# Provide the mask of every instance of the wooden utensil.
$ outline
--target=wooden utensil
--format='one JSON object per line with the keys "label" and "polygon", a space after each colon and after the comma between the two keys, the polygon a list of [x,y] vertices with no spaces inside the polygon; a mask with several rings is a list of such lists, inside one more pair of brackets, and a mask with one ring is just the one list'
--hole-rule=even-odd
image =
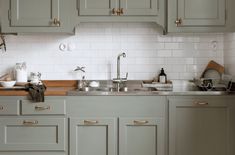
{"label": "wooden utensil", "polygon": [[206,71],[213,69],[211,70],[216,70],[218,72],[222,75],[223,74],[225,69],[224,68],[223,66],[212,60],[208,63],[208,64],[204,71],[203,72],[201,76],[201,78],[203,78],[205,73],[206,72],[208,72]]}

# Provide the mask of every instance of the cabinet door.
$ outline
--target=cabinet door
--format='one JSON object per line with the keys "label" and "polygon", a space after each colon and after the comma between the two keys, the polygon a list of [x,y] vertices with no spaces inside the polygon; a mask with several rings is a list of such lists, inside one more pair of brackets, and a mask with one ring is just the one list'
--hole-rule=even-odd
{"label": "cabinet door", "polygon": [[163,155],[164,153],[164,126],[163,119],[159,118],[120,118],[119,125],[119,151],[120,155]]}
{"label": "cabinet door", "polygon": [[55,18],[59,20],[60,16],[60,0],[11,0],[11,10],[10,8],[11,14],[10,12],[11,18],[10,24],[13,28],[13,26],[28,26],[30,27],[35,26],[40,27],[57,26],[53,24],[54,17]]}
{"label": "cabinet door", "polygon": [[111,13],[112,9],[117,7],[118,5],[117,6],[118,1],[116,0],[80,0],[79,13],[81,15],[111,15]]}
{"label": "cabinet door", "polygon": [[181,26],[212,26],[225,25],[225,0],[178,0],[177,3],[176,8],[177,6],[177,17],[179,20],[180,18],[182,23],[178,25]]}
{"label": "cabinet door", "polygon": [[[229,126],[234,124],[234,113],[235,111],[230,108],[229,101],[226,99],[223,100],[210,98],[196,99],[185,99],[181,97],[183,99],[174,99],[170,100],[169,111],[169,155],[230,155],[229,150],[229,137],[232,136],[229,131],[233,132],[233,140],[234,138],[234,126],[233,129]],[[230,117],[232,113],[233,117]]]}
{"label": "cabinet door", "polygon": [[115,155],[116,153],[116,122],[114,118],[71,118],[70,121],[70,151],[72,155]]}
{"label": "cabinet door", "polygon": [[160,0],[120,0],[120,8],[123,8],[123,15],[158,15],[159,1]]}
{"label": "cabinet door", "polygon": [[26,118],[0,118],[0,152],[3,151],[64,151],[65,149],[65,119],[63,118],[49,118],[51,119],[24,117]]}

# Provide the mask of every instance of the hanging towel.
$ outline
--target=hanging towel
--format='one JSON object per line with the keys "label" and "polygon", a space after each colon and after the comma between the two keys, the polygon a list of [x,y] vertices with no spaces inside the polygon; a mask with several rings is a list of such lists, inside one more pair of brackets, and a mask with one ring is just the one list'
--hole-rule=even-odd
{"label": "hanging towel", "polygon": [[31,98],[34,102],[44,102],[44,93],[46,89],[46,87],[43,83],[37,84],[30,84],[30,83],[26,85],[26,90],[29,91],[29,94]]}

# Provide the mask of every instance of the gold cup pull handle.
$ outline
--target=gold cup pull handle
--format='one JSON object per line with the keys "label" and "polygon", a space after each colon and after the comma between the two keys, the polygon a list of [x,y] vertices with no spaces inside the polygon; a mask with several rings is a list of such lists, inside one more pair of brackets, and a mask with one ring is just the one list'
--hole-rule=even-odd
{"label": "gold cup pull handle", "polygon": [[123,12],[124,9],[123,8],[119,8],[117,9],[113,8],[112,11],[111,11],[113,15],[119,15],[117,16],[123,15],[124,11]]}
{"label": "gold cup pull handle", "polygon": [[0,110],[3,110],[4,109],[2,105],[0,105]]}
{"label": "gold cup pull handle", "polygon": [[198,101],[200,102],[195,102],[196,105],[203,106],[209,105],[209,103],[208,102]]}
{"label": "gold cup pull handle", "polygon": [[124,13],[123,9],[124,10],[123,8],[120,8],[120,12],[119,15],[123,15]]}
{"label": "gold cup pull handle", "polygon": [[50,106],[35,106],[35,110],[39,111],[46,110],[50,110]]}
{"label": "gold cup pull handle", "polygon": [[24,120],[23,123],[25,125],[34,125],[38,124],[38,121],[36,120],[30,121],[32,120]]}
{"label": "gold cup pull handle", "polygon": [[112,13],[114,16],[117,12],[115,8],[113,8],[111,12],[112,12]]}
{"label": "gold cup pull handle", "polygon": [[96,120],[84,120],[84,124],[91,125],[97,124],[100,123]]}
{"label": "gold cup pull handle", "polygon": [[60,27],[61,23],[57,18],[54,18],[53,21],[53,25],[59,27]]}
{"label": "gold cup pull handle", "polygon": [[182,23],[182,19],[181,18],[177,18],[175,22],[175,23],[177,27],[181,25]]}
{"label": "gold cup pull handle", "polygon": [[141,125],[148,124],[150,122],[146,120],[135,120],[132,122],[136,125]]}

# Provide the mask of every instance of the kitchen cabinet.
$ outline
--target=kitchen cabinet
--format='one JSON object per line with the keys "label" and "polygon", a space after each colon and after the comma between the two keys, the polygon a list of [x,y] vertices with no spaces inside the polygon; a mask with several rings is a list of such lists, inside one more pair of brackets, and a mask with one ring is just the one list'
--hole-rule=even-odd
{"label": "kitchen cabinet", "polygon": [[45,97],[45,102],[33,102],[25,97],[21,96],[1,96],[0,99],[0,117],[0,155],[25,155],[23,154],[31,155],[67,155],[68,124],[65,115],[66,114],[65,99],[64,97]]}
{"label": "kitchen cabinet", "polygon": [[78,21],[81,22],[154,22],[160,25],[163,29],[165,32],[166,26],[166,1],[164,0],[99,0],[98,4],[96,0],[77,0],[78,2],[77,10],[78,14]]}
{"label": "kitchen cabinet", "polygon": [[59,151],[64,151],[65,149],[65,133],[64,135],[65,129],[65,119],[63,118],[43,118],[29,117],[31,118],[26,117],[20,118],[13,117],[11,118],[0,118],[0,152],[3,151]]}
{"label": "kitchen cabinet", "polygon": [[70,122],[70,152],[74,155],[91,155],[96,154],[101,155],[105,154],[110,155],[141,155],[145,154],[150,155],[165,155],[165,114],[166,98],[162,96],[121,96],[78,96],[74,97],[70,96],[68,99],[68,111],[67,111]]}
{"label": "kitchen cabinet", "polygon": [[235,152],[234,146],[235,144],[235,124],[234,126],[235,118],[235,108],[234,99],[228,96],[224,97],[210,96],[196,96],[198,97],[190,96],[185,97],[179,96],[177,97],[170,97],[169,100],[169,155],[206,155],[210,154],[217,155],[233,155]]}
{"label": "kitchen cabinet", "polygon": [[107,15],[105,16],[114,15],[121,15],[125,16],[134,15],[158,15],[159,1],[160,0],[99,0],[99,3],[97,3],[97,0],[80,0],[79,11],[79,15]]}
{"label": "kitchen cabinet", "polygon": [[2,11],[2,32],[7,33],[13,33],[36,32],[65,32],[72,33],[73,29],[73,20],[72,15],[73,13],[71,9],[72,1],[68,0],[64,1],[65,0],[11,0],[7,1],[3,0],[1,1],[2,5],[1,7]]}
{"label": "kitchen cabinet", "polygon": [[119,121],[119,154],[122,155],[160,155],[164,153],[162,149],[159,148],[164,148],[164,136],[164,123],[164,119],[160,118],[120,118]]}
{"label": "kitchen cabinet", "polygon": [[115,144],[116,138],[116,119],[114,118],[99,118],[95,117],[93,118],[71,118],[70,121],[70,139],[71,154],[74,155],[95,155],[93,154],[100,155],[115,155],[116,149],[116,142]]}
{"label": "kitchen cabinet", "polygon": [[169,0],[168,3],[168,32],[219,32],[234,31],[234,29],[232,30],[230,25],[234,25],[234,21],[232,16],[234,13],[234,4],[233,0],[215,0],[217,1],[211,0],[186,0],[188,1],[182,0]]}

